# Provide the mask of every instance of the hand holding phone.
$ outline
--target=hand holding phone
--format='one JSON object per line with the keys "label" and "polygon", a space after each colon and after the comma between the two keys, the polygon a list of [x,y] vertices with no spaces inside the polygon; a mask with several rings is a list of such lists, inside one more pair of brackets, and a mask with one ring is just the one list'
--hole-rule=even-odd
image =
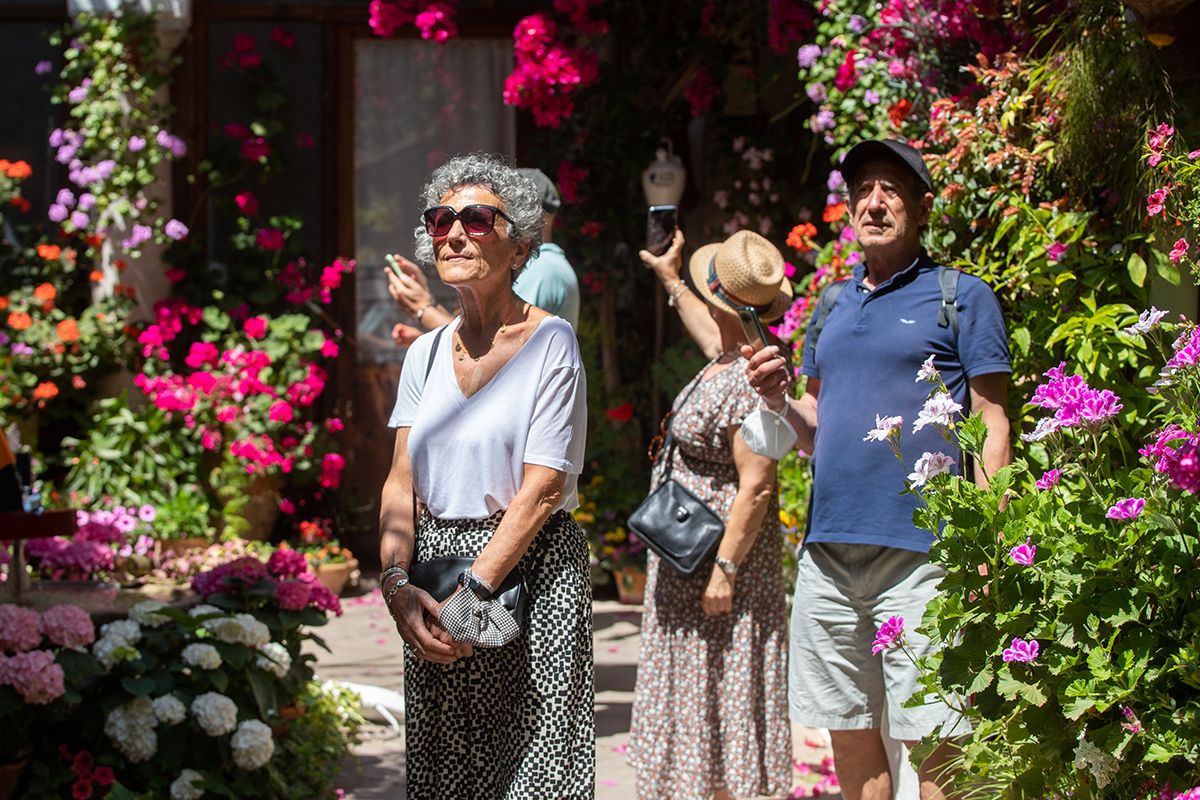
{"label": "hand holding phone", "polygon": [[387,265],[397,277],[403,277],[404,274],[399,264],[394,255],[389,253],[385,255],[385,261]]}
{"label": "hand holding phone", "polygon": [[677,224],[677,205],[659,205],[649,207],[647,214],[646,239],[646,250],[655,256],[664,254],[670,247]]}
{"label": "hand holding phone", "polygon": [[762,349],[767,343],[766,334],[757,314],[753,308],[743,307],[736,310],[747,343],[756,352]]}

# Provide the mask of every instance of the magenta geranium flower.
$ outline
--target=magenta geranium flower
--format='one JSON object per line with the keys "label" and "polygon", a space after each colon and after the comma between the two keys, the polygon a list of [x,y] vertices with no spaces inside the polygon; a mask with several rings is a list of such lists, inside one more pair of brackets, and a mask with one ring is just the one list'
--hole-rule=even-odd
{"label": "magenta geranium flower", "polygon": [[1039,643],[1034,639],[1027,641],[1015,637],[1012,641],[1011,646],[1003,651],[1003,661],[1008,662],[1018,661],[1017,662],[1031,663],[1038,657],[1039,651]]}
{"label": "magenta geranium flower", "polygon": [[1142,498],[1127,498],[1119,501],[1107,510],[1106,515],[1107,518],[1119,520],[1129,520],[1135,518],[1141,514],[1145,505],[1145,500]]}
{"label": "magenta geranium flower", "polygon": [[877,655],[884,650],[890,649],[901,641],[903,637],[904,618],[900,616],[892,616],[879,628],[872,646],[872,654]]}
{"label": "magenta geranium flower", "polygon": [[1031,544],[1031,539],[1027,537],[1026,543],[1011,548],[1009,554],[1014,563],[1025,566],[1033,565],[1037,549],[1036,546]]}
{"label": "magenta geranium flower", "polygon": [[1046,490],[1052,487],[1058,483],[1061,477],[1061,470],[1055,469],[1051,469],[1043,473],[1042,477],[1035,482],[1035,487],[1040,490]]}

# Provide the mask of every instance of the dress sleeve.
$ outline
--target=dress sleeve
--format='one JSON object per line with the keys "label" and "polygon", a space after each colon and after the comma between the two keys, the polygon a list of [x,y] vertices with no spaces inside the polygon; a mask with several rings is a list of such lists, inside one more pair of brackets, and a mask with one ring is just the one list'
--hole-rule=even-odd
{"label": "dress sleeve", "polygon": [[587,401],[586,377],[583,366],[576,364],[555,366],[543,377],[539,384],[524,455],[523,463],[544,466],[570,474],[580,474],[583,466],[587,423]]}
{"label": "dress sleeve", "polygon": [[397,390],[397,398],[387,425],[391,428],[411,427],[419,406],[433,337],[427,333],[415,341],[410,347],[405,357]]}
{"label": "dress sleeve", "polygon": [[724,427],[740,426],[746,417],[759,406],[759,397],[750,384],[745,374],[745,363],[742,359],[732,365],[727,369],[737,371],[730,385],[728,398],[722,421]]}

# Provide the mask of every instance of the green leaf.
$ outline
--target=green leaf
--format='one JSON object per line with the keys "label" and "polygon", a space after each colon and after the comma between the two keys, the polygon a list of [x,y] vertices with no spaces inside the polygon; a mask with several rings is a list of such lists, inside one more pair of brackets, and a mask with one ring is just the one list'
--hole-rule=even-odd
{"label": "green leaf", "polygon": [[276,712],[278,707],[277,680],[256,668],[245,673],[262,717],[266,717]]}
{"label": "green leaf", "polygon": [[999,675],[996,690],[1001,696],[1011,700],[1020,697],[1032,705],[1040,707],[1046,702],[1047,698],[1040,688],[1034,684],[1019,680],[1013,676],[1010,670],[1004,668]]}
{"label": "green leaf", "polygon": [[1147,266],[1145,261],[1138,253],[1134,252],[1130,256],[1127,263],[1127,268],[1131,279],[1134,284],[1139,287],[1145,286],[1144,285],[1147,274]]}
{"label": "green leaf", "polygon": [[143,676],[135,678],[131,676],[124,676],[120,682],[122,687],[129,693],[139,697],[145,697],[150,695],[154,691],[155,683],[153,679],[149,677]]}

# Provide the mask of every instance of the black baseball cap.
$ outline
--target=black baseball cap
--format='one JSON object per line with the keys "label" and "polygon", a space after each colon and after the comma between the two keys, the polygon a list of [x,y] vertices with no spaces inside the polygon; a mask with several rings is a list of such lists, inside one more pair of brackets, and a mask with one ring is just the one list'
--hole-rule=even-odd
{"label": "black baseball cap", "polygon": [[848,151],[842,159],[840,171],[848,184],[853,181],[853,177],[869,160],[881,158],[899,162],[908,168],[916,177],[927,192],[933,192],[932,180],[929,172],[919,151],[902,141],[891,139],[884,140],[868,140],[858,143]]}

